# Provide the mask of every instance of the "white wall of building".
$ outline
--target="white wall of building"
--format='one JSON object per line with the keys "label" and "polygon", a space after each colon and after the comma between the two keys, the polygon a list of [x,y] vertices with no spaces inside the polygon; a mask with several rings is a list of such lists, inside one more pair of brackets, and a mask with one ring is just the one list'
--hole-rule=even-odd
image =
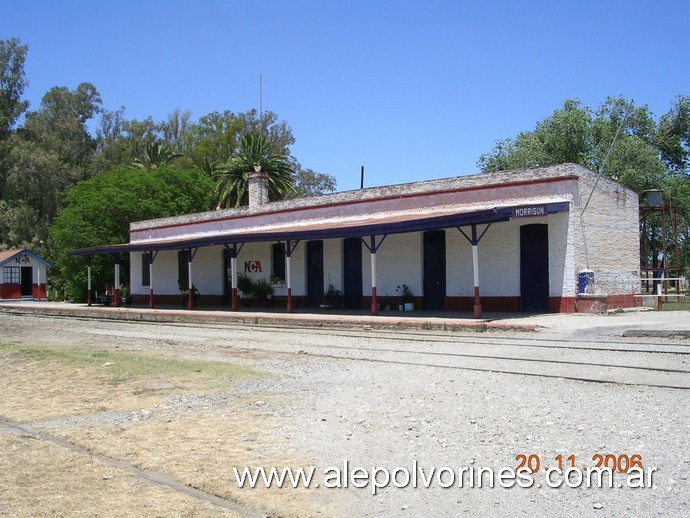
{"label": "white wall of building", "polygon": [[[417,233],[409,234],[394,234],[387,237],[377,252],[377,296],[397,296],[396,287],[406,284],[415,296],[421,296],[423,291],[422,284],[422,234]],[[365,246],[362,253],[363,262],[363,293],[366,297],[371,294],[371,255]],[[377,236],[378,243],[382,236]]]}
{"label": "white wall of building", "polygon": [[[568,213],[557,213],[544,218],[523,218],[492,224],[478,245],[480,286],[481,296],[520,296],[520,226],[535,223],[549,224],[549,258],[550,296],[573,296],[576,290],[576,280],[573,245]],[[377,252],[377,291],[380,296],[397,296],[397,286],[407,284],[415,296],[423,296],[423,233],[389,234]],[[456,228],[446,229],[446,294],[450,297],[473,297],[473,271],[471,245]],[[223,295],[223,246],[199,248],[193,262],[193,282],[201,295]],[[272,243],[246,243],[238,256],[238,271],[255,281],[262,278],[269,279],[272,273]],[[154,292],[161,294],[178,294],[177,251],[161,251],[154,262]],[[324,290],[331,282],[336,289],[343,290],[343,239],[324,240]],[[306,242],[301,242],[293,254],[291,268],[293,294],[298,297],[307,294],[306,258]],[[132,253],[132,293],[148,294],[148,287],[141,286],[141,253]],[[367,247],[362,247],[363,296],[369,295],[371,287],[371,257]],[[478,233],[484,232],[485,225],[478,225]],[[465,231],[469,236],[471,231],[468,226]]]}

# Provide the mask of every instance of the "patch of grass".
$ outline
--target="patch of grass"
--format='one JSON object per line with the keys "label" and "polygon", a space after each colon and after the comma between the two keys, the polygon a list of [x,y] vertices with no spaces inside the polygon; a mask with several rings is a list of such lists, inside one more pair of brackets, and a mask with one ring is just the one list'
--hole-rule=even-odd
{"label": "patch of grass", "polygon": [[0,344],[0,350],[7,352],[14,352],[34,361],[55,363],[72,367],[93,369],[116,382],[122,382],[154,378],[178,382],[187,381],[224,381],[260,374],[255,369],[222,361],[215,362],[199,360],[192,360],[121,351],[93,350],[78,348],[68,348],[62,349],[41,345],[28,345],[9,342]]}
{"label": "patch of grass", "polygon": [[683,302],[662,302],[662,311],[690,311],[690,302],[685,301]]}

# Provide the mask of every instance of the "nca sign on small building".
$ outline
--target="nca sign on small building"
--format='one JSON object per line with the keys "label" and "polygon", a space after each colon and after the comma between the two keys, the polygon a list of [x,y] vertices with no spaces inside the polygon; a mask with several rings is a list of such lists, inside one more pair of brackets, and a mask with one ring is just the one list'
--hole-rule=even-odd
{"label": "nca sign on small building", "polygon": [[0,251],[0,299],[41,298],[46,298],[46,280],[47,270],[52,267],[49,263],[26,249],[14,249],[10,250]]}

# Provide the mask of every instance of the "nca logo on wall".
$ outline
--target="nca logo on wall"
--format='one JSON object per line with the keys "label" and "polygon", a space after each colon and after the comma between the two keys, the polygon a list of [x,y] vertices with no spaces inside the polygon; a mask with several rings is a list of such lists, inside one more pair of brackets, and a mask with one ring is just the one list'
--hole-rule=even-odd
{"label": "nca logo on wall", "polygon": [[262,268],[261,263],[260,261],[245,261],[244,264],[244,272],[247,273],[258,273],[262,272]]}

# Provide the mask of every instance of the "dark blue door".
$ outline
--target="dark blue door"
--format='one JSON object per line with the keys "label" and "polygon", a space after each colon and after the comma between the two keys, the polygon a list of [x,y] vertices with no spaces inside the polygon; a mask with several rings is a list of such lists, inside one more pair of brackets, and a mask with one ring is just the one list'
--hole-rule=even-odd
{"label": "dark blue door", "polygon": [[425,309],[432,310],[443,310],[446,294],[446,238],[444,230],[424,232],[423,241],[423,253],[424,263],[423,267],[424,277],[423,290],[424,288]]}
{"label": "dark blue door", "polygon": [[308,306],[318,308],[321,306],[324,291],[323,274],[323,241],[311,241],[307,242],[307,290]]}
{"label": "dark blue door", "polygon": [[528,312],[547,312],[549,304],[549,270],[548,247],[548,224],[532,224],[520,226],[520,278],[522,310]]}
{"label": "dark blue door", "polygon": [[362,242],[360,238],[348,238],[343,241],[343,281],[344,303],[345,308],[356,309],[360,309],[362,305],[363,286],[362,279]]}

